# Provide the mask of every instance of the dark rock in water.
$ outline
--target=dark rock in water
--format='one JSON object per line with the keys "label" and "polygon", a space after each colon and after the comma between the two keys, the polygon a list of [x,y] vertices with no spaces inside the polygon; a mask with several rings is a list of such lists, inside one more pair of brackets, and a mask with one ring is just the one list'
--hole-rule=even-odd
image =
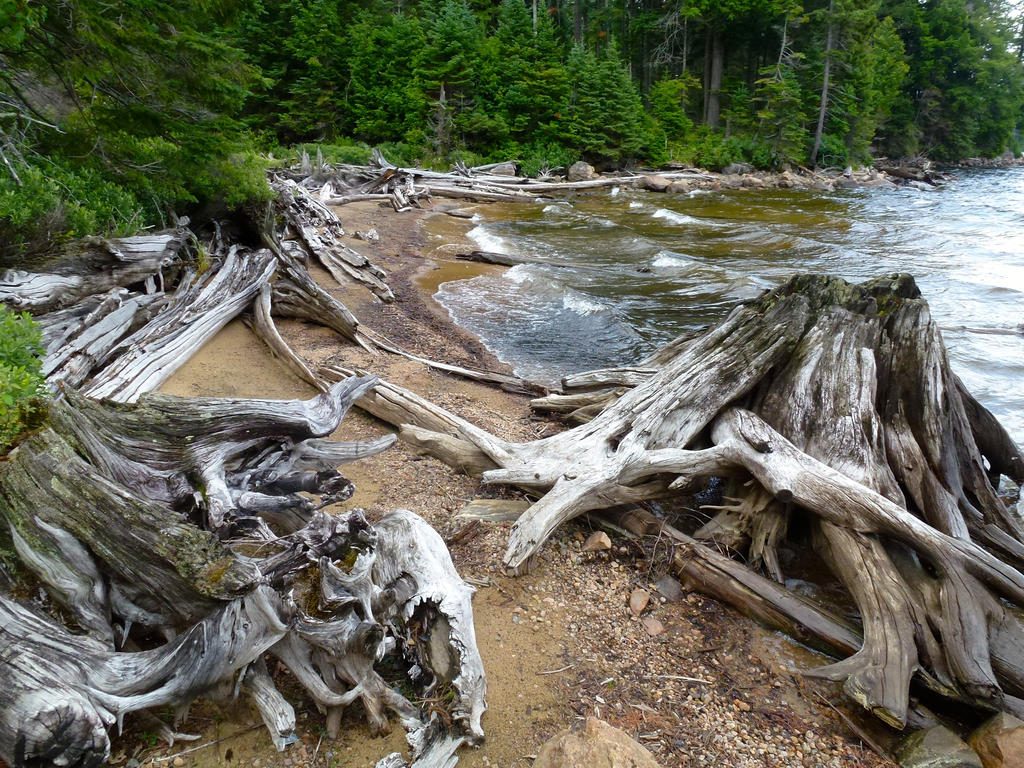
{"label": "dark rock in water", "polygon": [[1024,721],[1006,713],[999,713],[988,720],[971,734],[968,741],[981,758],[984,768],[1017,768],[1024,765]]}
{"label": "dark rock in water", "polygon": [[690,192],[690,184],[684,180],[676,180],[671,183],[667,191],[671,193],[680,194],[684,194]]}
{"label": "dark rock in water", "polygon": [[638,187],[649,191],[663,193],[667,191],[671,185],[670,181],[664,177],[659,175],[645,175],[640,177],[637,183]]}
{"label": "dark rock in water", "polygon": [[522,260],[505,254],[486,251],[478,250],[467,254],[457,254],[455,259],[504,266],[514,266],[523,262]]}
{"label": "dark rock in water", "polygon": [[836,179],[834,183],[835,188],[840,189],[855,189],[860,187],[862,184],[852,177],[843,176]]}
{"label": "dark rock in water", "polygon": [[912,733],[902,741],[896,751],[895,758],[901,768],[982,768],[983,764],[980,757],[962,740],[953,732],[941,725]]}
{"label": "dark rock in water", "polygon": [[567,172],[567,179],[569,182],[584,181],[592,179],[597,176],[594,167],[587,163],[582,161],[578,161],[570,166]]}
{"label": "dark rock in water", "polygon": [[722,173],[725,175],[740,175],[753,173],[754,167],[748,163],[744,163],[734,162],[736,163],[731,163],[722,169]]}
{"label": "dark rock in water", "polygon": [[651,273],[652,271],[651,267],[647,266],[638,266],[636,270],[637,272],[642,273]]}

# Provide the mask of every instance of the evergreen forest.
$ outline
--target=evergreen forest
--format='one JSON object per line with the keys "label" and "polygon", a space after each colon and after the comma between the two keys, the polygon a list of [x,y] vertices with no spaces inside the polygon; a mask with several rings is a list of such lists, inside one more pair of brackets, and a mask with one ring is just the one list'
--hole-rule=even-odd
{"label": "evergreen forest", "polygon": [[398,164],[446,165],[515,159],[528,175],[585,159],[600,168],[675,162],[716,169],[737,161],[768,169],[791,165],[840,166],[869,163],[872,157],[923,157],[944,162],[1020,151],[1024,98],[1024,39],[1020,9],[1002,0],[513,0],[126,0],[0,0],[0,259],[11,262],[73,235],[126,232],[167,222],[174,213],[208,213],[266,197],[265,163],[315,143],[331,161],[365,162],[373,145]]}

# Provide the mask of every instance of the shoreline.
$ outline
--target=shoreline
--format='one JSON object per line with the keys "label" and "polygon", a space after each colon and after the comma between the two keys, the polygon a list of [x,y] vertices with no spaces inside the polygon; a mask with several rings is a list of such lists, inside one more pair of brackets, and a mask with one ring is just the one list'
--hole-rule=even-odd
{"label": "shoreline", "polygon": [[[818,697],[836,701],[841,689],[833,683],[804,680],[798,669],[822,664],[826,659],[758,626],[721,604],[684,589],[666,594],[655,588],[662,563],[648,560],[614,534],[611,551],[582,552],[582,542],[596,527],[584,516],[561,528],[542,552],[534,574],[506,578],[499,569],[511,523],[479,524],[472,538],[449,546],[459,573],[479,587],[474,602],[475,629],[488,677],[490,709],[482,721],[488,737],[481,748],[460,750],[459,765],[468,768],[515,768],[556,732],[597,715],[640,740],[665,768],[725,764],[739,768],[775,767],[873,768],[891,765],[863,747],[848,725]],[[437,259],[437,249],[449,245],[432,239],[433,224],[456,235],[465,225],[437,210],[400,213],[373,203],[336,208],[348,233],[375,227],[381,240],[349,243],[387,271],[397,301],[385,305],[356,284],[340,285],[319,269],[313,277],[354,312],[364,324],[413,352],[447,362],[508,370],[474,335],[455,325],[433,297],[439,283],[452,276],[498,271],[504,268]],[[202,744],[238,732],[238,736],[183,757],[185,767],[216,768],[368,768],[390,751],[406,751],[400,726],[385,738],[370,737],[357,706],[344,714],[341,738],[331,743],[319,734],[320,716],[285,678],[280,689],[297,705],[300,742],[279,756],[260,729],[239,733],[259,719],[241,706],[224,713],[215,702],[199,708]],[[527,442],[563,428],[530,412],[527,398],[443,374],[396,355],[370,354],[317,327],[289,321],[280,323],[281,335],[314,364],[333,361],[370,372],[406,387],[505,439]],[[354,497],[336,509],[364,508],[372,519],[400,506],[425,517],[449,542],[468,528],[456,514],[473,498],[523,499],[519,491],[483,485],[400,443],[380,455],[345,466],[342,471],[357,486]],[[180,394],[297,397],[312,394],[240,324],[226,328],[170,380],[161,391]],[[146,767],[162,768],[183,749],[149,746],[142,724],[135,724],[113,745]],[[355,410],[346,417],[334,439],[370,439],[393,429]],[[658,620],[655,634],[628,609],[630,593],[639,587],[650,591],[654,600],[643,616]],[[887,739],[873,722],[840,704],[877,739]]]}

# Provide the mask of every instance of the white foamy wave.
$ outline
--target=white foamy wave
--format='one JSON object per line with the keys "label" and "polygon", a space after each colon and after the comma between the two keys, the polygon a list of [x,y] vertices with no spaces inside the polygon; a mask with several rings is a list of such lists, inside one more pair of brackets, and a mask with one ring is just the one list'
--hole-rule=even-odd
{"label": "white foamy wave", "polygon": [[605,306],[576,293],[566,292],[562,298],[562,305],[564,309],[575,312],[580,315],[592,315],[606,310]]}
{"label": "white foamy wave", "polygon": [[478,245],[481,250],[505,254],[509,254],[508,245],[503,238],[490,232],[483,225],[478,225],[467,233],[467,237],[474,241]]}
{"label": "white foamy wave", "polygon": [[681,225],[692,225],[699,222],[693,217],[663,208],[658,208],[651,216],[656,219],[663,219],[671,223]]}
{"label": "white foamy wave", "polygon": [[636,209],[644,207],[644,203],[637,201],[633,200],[629,202],[629,209]]}
{"label": "white foamy wave", "polygon": [[561,206],[554,204],[550,204],[545,206],[542,210],[543,213],[554,213],[561,212]]}
{"label": "white foamy wave", "polygon": [[693,260],[678,254],[668,251],[660,251],[655,257],[651,265],[656,268],[676,268],[689,267],[693,265]]}
{"label": "white foamy wave", "polygon": [[505,271],[502,276],[505,279],[517,284],[522,284],[527,281],[532,279],[534,270],[527,264],[518,264]]}
{"label": "white foamy wave", "polygon": [[470,221],[474,222],[478,222],[483,220],[484,217],[481,214],[477,213],[473,213],[470,219]]}
{"label": "white foamy wave", "polygon": [[697,188],[690,191],[687,196],[691,198],[703,195],[711,194],[712,191],[708,189]]}
{"label": "white foamy wave", "polygon": [[611,197],[615,197],[619,194],[620,190],[621,189],[618,186],[612,187],[611,192]]}

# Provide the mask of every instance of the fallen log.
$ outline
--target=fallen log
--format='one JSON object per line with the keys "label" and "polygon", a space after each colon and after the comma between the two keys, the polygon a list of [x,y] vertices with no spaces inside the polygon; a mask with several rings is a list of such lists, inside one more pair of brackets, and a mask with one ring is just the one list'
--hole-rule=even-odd
{"label": "fallen log", "polygon": [[[823,275],[800,276],[732,312],[720,325],[674,344],[639,367],[578,377],[580,385],[606,387],[590,395],[597,415],[581,426],[531,443],[510,443],[406,396],[387,395],[382,417],[403,426],[401,436],[442,460],[481,474],[486,483],[514,484],[541,497],[515,524],[503,564],[512,571],[527,569],[540,546],[560,524],[584,512],[701,489],[709,477],[723,478],[725,502],[711,507],[718,515],[697,535],[746,553],[780,582],[783,577],[778,550],[788,539],[792,516],[808,520],[817,551],[849,591],[860,612],[864,639],[855,655],[818,673],[844,682],[848,695],[885,721],[900,727],[907,721],[909,684],[916,672],[945,695],[984,709],[1022,713],[1023,626],[1003,601],[1024,608],[1024,532],[995,489],[999,474],[1019,475],[1020,451],[950,371],[941,336],[912,278],[899,274],[857,285]],[[580,403],[548,399],[542,404],[564,409]]]}
{"label": "fallen log", "polygon": [[394,301],[394,295],[384,280],[385,273],[366,258],[338,240],[345,233],[340,222],[331,210],[302,187],[291,180],[271,177],[271,187],[279,196],[272,205],[282,215],[289,226],[292,236],[299,241],[307,252],[324,266],[340,284],[344,284],[348,280],[354,280],[365,285],[382,301]]}
{"label": "fallen log", "polygon": [[166,307],[151,322],[119,344],[111,353],[112,361],[102,369],[84,389],[84,393],[92,397],[114,399],[121,402],[133,402],[141,393],[154,390],[162,383],[210,338],[249,305],[276,268],[275,260],[267,249],[253,252],[234,246],[219,268],[183,281]]}
{"label": "fallen log", "polygon": [[106,293],[113,288],[145,283],[159,277],[162,270],[182,258],[194,240],[192,233],[183,226],[166,232],[111,239],[92,237],[76,241],[68,246],[62,254],[38,265],[41,271],[31,272],[20,269],[9,269],[0,273],[0,301],[16,309],[42,314],[71,306],[92,295]]}

